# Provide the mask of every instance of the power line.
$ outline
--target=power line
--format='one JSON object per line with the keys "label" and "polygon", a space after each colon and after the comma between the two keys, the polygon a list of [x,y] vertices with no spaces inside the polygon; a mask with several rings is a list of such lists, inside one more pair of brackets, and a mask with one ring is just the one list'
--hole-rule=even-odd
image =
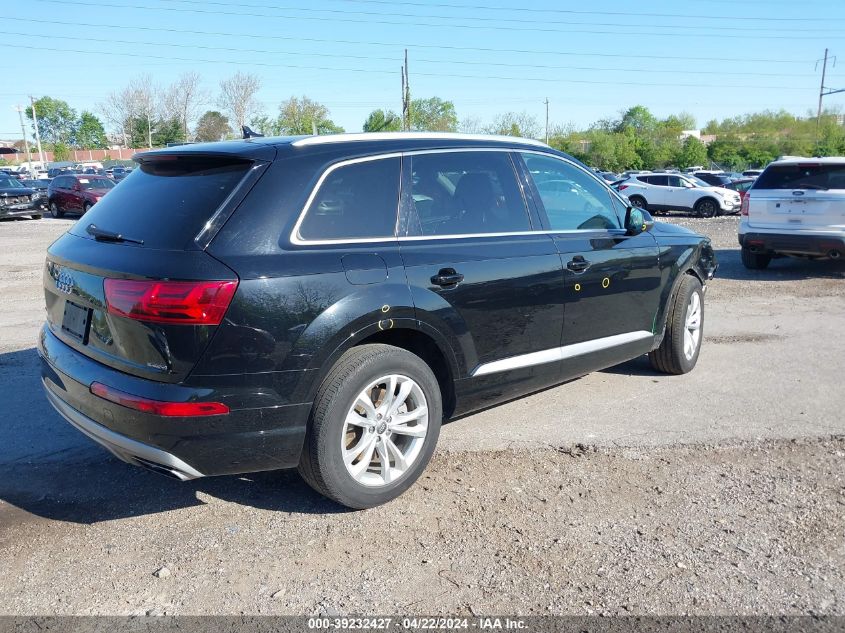
{"label": "power line", "polygon": [[[723,84],[679,83],[632,82],[549,78],[543,77],[519,77],[488,75],[473,75],[446,73],[415,73],[419,76],[508,81],[569,84],[657,87],[707,88],[716,89],[752,89],[793,90],[802,91],[806,88],[792,86],[740,85]],[[293,64],[276,64],[250,60],[246,61],[197,59],[122,52],[110,51],[110,55],[156,59],[164,59],[183,62],[227,64],[249,67],[258,67],[289,68],[338,72],[393,74],[393,71],[372,69],[327,67]],[[9,48],[58,52],[88,54],[102,56],[102,51],[97,51],[16,44],[0,43],[0,48]]]}
{"label": "power line", "polygon": [[[770,31],[775,27],[751,27],[747,26],[735,27],[727,25],[665,25],[650,23],[641,23],[575,22],[567,20],[529,19],[513,17],[487,17],[478,15],[466,16],[442,15],[374,11],[360,11],[336,9],[322,9],[292,6],[265,5],[225,2],[214,0],[170,0],[174,2],[192,5],[266,9],[278,11],[296,11],[300,12],[385,17],[397,17],[445,20],[470,19],[474,22],[502,22],[525,24],[592,26],[601,26],[631,28],[645,27],[650,28],[683,29],[700,31],[702,29],[714,29],[720,32],[727,30],[747,32],[752,31]],[[802,29],[791,26],[778,28],[791,32],[819,33],[818,28]],[[643,17],[655,14],[605,13],[588,12],[597,15],[613,15]],[[461,5],[427,5],[431,6],[443,6],[476,9],[489,9],[492,7],[484,7]],[[699,18],[703,16],[681,16],[666,14],[674,18],[680,17]],[[523,13],[523,9],[503,9],[509,11]],[[418,3],[411,3],[415,6],[426,6]],[[573,13],[568,11],[559,11],[563,13]],[[395,3],[383,3],[391,6]]]}
{"label": "power line", "polygon": [[[23,18],[0,16],[0,21],[7,20],[40,24],[55,24],[64,27],[70,26],[145,31],[157,33],[176,33],[184,35],[197,35],[227,37],[241,37],[253,39],[293,41],[298,42],[311,42],[323,44],[352,44],[358,46],[387,46],[393,48],[408,46],[412,48],[430,48],[441,50],[471,51],[485,53],[501,53],[535,55],[551,55],[567,57],[600,57],[634,59],[653,59],[666,60],[666,55],[638,55],[626,53],[590,53],[582,51],[558,51],[512,48],[491,48],[468,46],[457,46],[446,44],[433,44],[381,42],[358,40],[328,39],[312,37],[296,37],[284,35],[260,35],[253,33],[233,33],[218,31],[196,31],[188,29],[176,29],[160,27],[134,26],[123,24],[94,24],[86,22],[72,22]],[[728,62],[732,63],[743,62],[771,64],[807,64],[807,60],[785,59],[766,59],[750,58],[738,59],[734,57],[672,57],[677,61]]]}
{"label": "power line", "polygon": [[[395,6],[397,5],[427,7],[473,9],[523,12],[534,13],[549,13],[583,15],[649,17],[725,20],[727,16],[697,15],[656,13],[637,13],[606,11],[590,11],[559,9],[544,9],[520,7],[516,9],[508,7],[501,7],[485,5],[476,5],[386,0],[339,0],[346,2]],[[757,16],[737,16],[731,15],[727,17],[731,20],[795,22],[821,21],[830,22],[829,18],[785,18]],[[737,0],[721,0],[722,2],[735,5]],[[769,0],[763,0],[761,4],[770,5],[774,3]],[[794,5],[794,1],[790,0],[781,4]],[[842,21],[844,18],[831,18],[836,21]],[[182,2],[186,2],[194,0],[175,0]],[[718,0],[709,0],[714,2]]]}
{"label": "power line", "polygon": [[[53,24],[65,27],[71,26],[128,30],[137,30],[160,33],[169,33],[218,37],[239,37],[255,39],[355,45],[384,46],[395,48],[409,47],[416,48],[469,51],[487,53],[497,53],[583,57],[624,58],[629,59],[654,59],[665,61],[666,55],[648,55],[604,53],[593,53],[581,51],[570,51],[502,48],[460,46],[444,44],[402,43],[286,36],[274,35],[262,35],[251,33],[238,33],[137,26],[58,21],[0,16],[0,21],[7,20],[40,24]],[[807,64],[807,60],[746,58],[742,59],[722,57],[672,57],[677,61],[699,61],[736,63],[741,62],[775,64]]]}
{"label": "power line", "polygon": [[[8,31],[0,31],[0,35],[9,35],[27,37],[36,37],[77,41],[149,46],[158,46],[219,51],[276,55],[308,56],[347,59],[356,59],[376,61],[395,61],[394,57],[295,51],[287,51],[199,45],[104,38],[83,37],[37,34]],[[484,66],[493,66],[511,68],[521,68],[607,72],[643,73],[652,74],[658,73],[669,74],[677,74],[677,70],[665,69],[632,68],[554,65],[531,63],[524,64],[486,61],[444,60],[418,58],[418,62],[437,64]],[[695,74],[723,75],[771,77],[805,77],[806,73],[752,73],[740,71],[704,70],[697,70]]]}
{"label": "power line", "polygon": [[[379,24],[395,26],[420,26],[436,28],[448,28],[520,32],[572,33],[567,29],[541,28],[525,28],[509,26],[500,26],[472,24],[407,22],[371,19],[359,20],[350,18],[318,16],[276,15],[261,13],[248,13],[241,11],[228,11],[192,9],[142,5],[120,5],[101,2],[81,2],[77,0],[32,0],[38,2],[103,8],[103,7],[152,11],[166,11],[197,14],[233,16],[240,18],[249,17],[294,20],[307,20],[323,22],[346,22],[356,24]],[[784,35],[772,36],[744,34],[729,35],[719,32],[718,37],[726,39],[802,40],[816,40],[818,36],[794,36]],[[636,35],[654,37],[704,37],[713,38],[714,34],[703,33],[699,29],[691,33],[657,33],[640,31]],[[577,33],[594,34],[627,35],[627,31],[590,30],[578,29]],[[628,29],[629,25],[619,24],[619,28]],[[830,34],[831,39],[845,39],[841,36],[837,38]]]}

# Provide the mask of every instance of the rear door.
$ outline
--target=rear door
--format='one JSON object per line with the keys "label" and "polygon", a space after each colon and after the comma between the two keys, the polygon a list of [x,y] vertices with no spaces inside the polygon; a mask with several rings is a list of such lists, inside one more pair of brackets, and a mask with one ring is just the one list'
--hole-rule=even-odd
{"label": "rear door", "polygon": [[549,179],[569,182],[571,196],[564,200],[546,195],[540,186],[533,189],[562,260],[564,271],[564,321],[561,340],[563,378],[568,378],[620,362],[649,351],[653,340],[652,334],[660,296],[660,278],[657,243],[649,232],[628,236],[622,227],[624,210],[609,189],[577,164],[551,155],[526,152],[521,154],[524,165],[534,183]]}
{"label": "rear door", "polygon": [[399,242],[415,305],[437,327],[454,334],[471,375],[495,381],[511,383],[529,382],[541,374],[550,382],[557,381],[559,365],[554,351],[559,346],[563,310],[561,262],[554,243],[547,234],[534,230],[510,152],[504,151],[449,150],[412,153],[403,158],[403,215],[406,219],[405,231]]}
{"label": "rear door", "polygon": [[660,175],[651,175],[643,178],[647,178],[647,181],[650,186],[647,192],[649,204],[662,207],[662,206],[671,205],[672,201],[669,190],[667,189],[668,177]]}
{"label": "rear door", "polygon": [[749,192],[750,200],[748,220],[749,226],[754,228],[802,230],[845,229],[845,162],[820,162],[809,161],[800,163],[770,165],[756,181]]}

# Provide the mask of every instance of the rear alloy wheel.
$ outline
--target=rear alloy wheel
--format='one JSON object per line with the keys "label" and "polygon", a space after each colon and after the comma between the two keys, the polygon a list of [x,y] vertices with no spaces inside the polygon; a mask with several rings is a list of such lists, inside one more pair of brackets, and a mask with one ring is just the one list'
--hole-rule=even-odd
{"label": "rear alloy wheel", "polygon": [[49,203],[49,208],[51,216],[56,219],[64,217],[65,213],[59,207],[55,201]]}
{"label": "rear alloy wheel", "polygon": [[88,213],[92,207],[93,205],[90,203],[86,202],[83,207],[83,214]]}
{"label": "rear alloy wheel", "polygon": [[647,205],[645,199],[639,196],[633,196],[629,198],[631,206],[636,208],[643,209],[647,209]]}
{"label": "rear alloy wheel", "polygon": [[690,275],[685,275],[670,306],[663,340],[659,348],[649,353],[649,360],[655,369],[664,373],[679,375],[687,373],[695,367],[700,351],[703,336],[704,314],[703,289],[698,279]]}
{"label": "rear alloy wheel", "polygon": [[743,264],[747,269],[758,270],[764,269],[768,267],[772,259],[771,255],[766,254],[756,253],[746,248],[741,248],[741,260]]}
{"label": "rear alloy wheel", "polygon": [[710,218],[716,216],[718,212],[718,206],[714,200],[707,198],[699,201],[695,208],[696,214],[701,217]]}
{"label": "rear alloy wheel", "polygon": [[318,391],[299,467],[301,475],[315,490],[345,506],[357,509],[368,508],[388,502],[409,488],[424,470],[434,450],[439,434],[442,415],[441,395],[438,383],[429,366],[421,359],[408,351],[387,345],[373,344],[356,347],[347,351],[334,366]]}

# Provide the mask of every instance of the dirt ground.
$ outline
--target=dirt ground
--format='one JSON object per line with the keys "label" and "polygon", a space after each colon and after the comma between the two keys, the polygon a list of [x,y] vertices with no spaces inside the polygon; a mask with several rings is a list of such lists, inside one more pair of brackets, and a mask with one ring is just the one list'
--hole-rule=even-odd
{"label": "dirt ground", "polygon": [[51,220],[0,222],[0,270],[7,285],[0,308],[0,387],[0,570],[0,614],[490,614],[845,614],[845,393],[842,389],[845,264],[778,260],[766,271],[746,271],[739,262],[735,217],[709,219],[670,218],[712,237],[721,266],[707,293],[706,337],[698,368],[686,377],[655,375],[640,359],[446,425],[433,463],[418,484],[393,504],[363,512],[346,512],[310,491],[295,473],[283,472],[178,483],[125,465],[86,440],[51,411],[40,391],[34,341],[43,316],[40,280],[44,250],[71,222]]}

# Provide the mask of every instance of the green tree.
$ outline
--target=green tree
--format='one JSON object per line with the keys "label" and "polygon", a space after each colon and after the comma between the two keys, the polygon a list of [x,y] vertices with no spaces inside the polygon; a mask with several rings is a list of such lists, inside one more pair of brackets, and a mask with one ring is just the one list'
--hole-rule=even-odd
{"label": "green tree", "polygon": [[368,116],[363,126],[363,132],[393,132],[401,130],[401,117],[391,110],[378,109],[371,112]]}
{"label": "green tree", "polygon": [[154,146],[158,147],[165,146],[170,143],[179,143],[184,141],[184,131],[183,122],[180,117],[174,117],[167,119],[161,119],[156,122],[153,128],[152,140]]}
{"label": "green tree", "polygon": [[702,166],[706,164],[708,160],[707,148],[699,139],[693,136],[689,136],[684,140],[679,152],[677,154],[675,161],[675,165],[681,168],[700,165]]}
{"label": "green tree", "polygon": [[458,119],[454,103],[435,97],[424,99],[422,98],[411,100],[411,130],[420,131],[456,132],[458,125]]}
{"label": "green tree", "polygon": [[99,118],[87,111],[83,111],[75,127],[73,135],[73,144],[80,149],[103,149],[107,147],[108,143],[103,125]]}
{"label": "green tree", "polygon": [[337,125],[329,119],[329,110],[323,105],[304,96],[300,99],[293,97],[280,105],[278,118],[276,126],[278,133],[290,135],[311,135],[315,129],[318,134],[333,134],[343,132],[343,128]]}
{"label": "green tree", "polygon": [[72,158],[72,154],[70,148],[67,144],[62,142],[52,144],[54,157],[54,161],[67,161]]}
{"label": "green tree", "polygon": [[220,141],[232,132],[227,117],[218,111],[207,111],[198,120],[195,132],[195,139],[200,142]]}
{"label": "green tree", "polygon": [[514,136],[528,138],[537,138],[541,132],[541,127],[537,119],[526,112],[510,112],[497,116],[493,123],[488,127],[486,131],[491,134]]}
{"label": "green tree", "polygon": [[[70,145],[77,121],[76,112],[64,101],[46,96],[34,101],[40,134],[45,143],[54,147],[58,144]],[[27,107],[25,113],[28,119],[33,120],[32,107]]]}

